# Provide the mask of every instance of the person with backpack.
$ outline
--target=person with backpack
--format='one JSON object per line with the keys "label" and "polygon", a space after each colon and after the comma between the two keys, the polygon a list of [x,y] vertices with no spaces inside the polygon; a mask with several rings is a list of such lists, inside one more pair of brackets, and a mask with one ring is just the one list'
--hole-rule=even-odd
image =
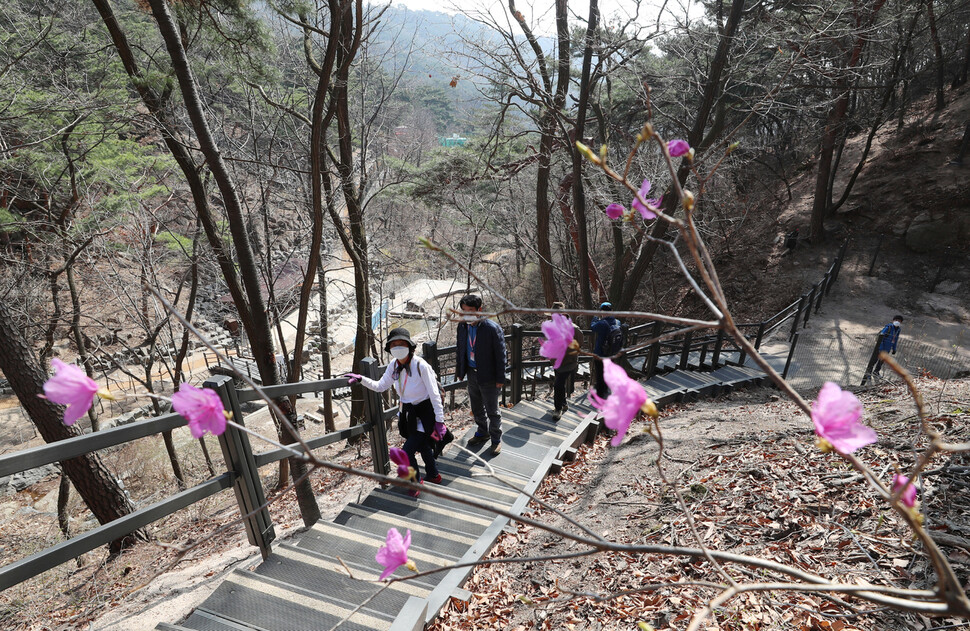
{"label": "person with backpack", "polygon": [[[878,351],[887,353],[896,354],[897,346],[901,330],[901,324],[904,320],[903,316],[898,314],[893,317],[892,322],[884,326],[880,333]],[[879,375],[884,362],[880,359],[875,364],[873,371],[873,375]]]}
{"label": "person with backpack", "polygon": [[[554,421],[558,422],[568,409],[567,397],[573,393],[575,376],[578,371],[579,363],[579,357],[577,353],[567,353],[559,367],[554,370],[555,375],[554,388],[554,404],[555,410],[552,417]],[[573,339],[581,349],[584,337],[580,328],[573,322],[574,334]],[[557,301],[552,304],[552,310],[565,310],[565,303]]]}
{"label": "person with backpack", "polygon": [[[347,373],[349,385],[359,382],[364,387],[377,392],[384,392],[393,385],[400,399],[399,420],[399,430],[405,442],[402,448],[407,453],[410,464],[417,473],[417,483],[423,483],[415,453],[420,453],[426,469],[425,479],[432,483],[440,484],[442,479],[436,467],[435,442],[431,435],[440,434],[444,424],[444,411],[437,376],[431,365],[421,357],[414,356],[416,345],[411,339],[409,331],[403,327],[390,330],[384,349],[395,358],[388,365],[382,378],[376,381],[355,373]],[[418,492],[409,492],[415,497]]]}
{"label": "person with backpack", "polygon": [[[594,344],[593,353],[600,357],[612,357],[624,347],[623,331],[620,321],[608,313],[612,311],[612,304],[608,302],[602,302],[599,309],[607,314],[602,317],[593,317],[591,327],[594,338]],[[592,363],[595,393],[602,399],[609,397],[610,391],[605,382],[602,364],[600,361]]]}

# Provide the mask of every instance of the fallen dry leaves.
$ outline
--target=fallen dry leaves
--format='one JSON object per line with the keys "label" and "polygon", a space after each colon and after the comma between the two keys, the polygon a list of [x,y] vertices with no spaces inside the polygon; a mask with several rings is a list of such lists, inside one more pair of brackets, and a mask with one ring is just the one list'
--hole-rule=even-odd
{"label": "fallen dry leaves", "polygon": [[[705,547],[769,559],[836,580],[911,588],[932,587],[932,570],[899,520],[846,463],[815,448],[808,422],[785,402],[751,405],[772,398],[768,391],[735,394],[728,400],[696,406],[719,415],[719,422],[701,430],[697,410],[667,409],[663,423],[670,458],[663,460],[669,478],[675,477]],[[474,594],[468,604],[454,599],[430,628],[434,631],[484,629],[636,629],[639,622],[658,629],[685,629],[694,613],[718,593],[715,589],[680,584],[692,581],[724,582],[707,561],[668,556],[638,555],[612,552],[577,558],[478,567],[464,587]],[[590,528],[617,542],[697,547],[673,493],[655,473],[656,444],[641,434],[617,449],[610,449],[606,435],[581,450],[579,458],[542,485],[538,495]],[[700,628],[723,631],[790,629],[800,631],[851,631],[928,629],[948,622],[880,609],[851,597],[817,593],[746,593],[728,602]],[[880,442],[860,454],[884,480],[910,467],[921,443],[911,407],[900,390],[886,387],[865,397],[868,421],[880,434]],[[927,468],[936,472],[924,477],[921,498],[929,529],[966,537],[970,532],[970,494],[966,493],[969,457],[940,457]],[[532,527],[517,524],[508,528],[490,554],[494,557],[528,557],[580,552],[585,546]],[[933,423],[950,437],[970,435],[970,414],[966,413],[970,382],[947,385],[950,413],[941,414]],[[784,578],[741,566],[728,566],[729,573],[741,584]],[[968,549],[946,548],[960,579],[970,578]],[[529,515],[567,529],[565,521],[549,511],[536,510]],[[939,384],[926,380],[927,399]],[[736,421],[742,424],[740,431],[727,431]]]}

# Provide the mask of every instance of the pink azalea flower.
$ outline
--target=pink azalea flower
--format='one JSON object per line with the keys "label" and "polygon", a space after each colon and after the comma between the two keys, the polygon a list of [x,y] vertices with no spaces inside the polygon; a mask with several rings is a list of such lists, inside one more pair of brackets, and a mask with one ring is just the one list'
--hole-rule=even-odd
{"label": "pink azalea flower", "polygon": [[[902,495],[900,499],[905,506],[912,508],[915,506],[917,494],[916,486],[911,484]],[[892,493],[895,494],[899,492],[909,481],[908,476],[895,474],[892,480]]]}
{"label": "pink azalea flower", "polygon": [[834,382],[825,383],[812,407],[812,418],[817,435],[832,446],[837,451],[844,454],[849,454],[866,445],[876,442],[877,438],[875,431],[859,422],[863,411],[861,403],[851,392],[844,391]]}
{"label": "pink azalea flower", "polygon": [[551,320],[542,323],[542,331],[546,339],[541,345],[539,353],[544,357],[554,360],[554,368],[558,369],[562,363],[574,338],[574,327],[569,317],[561,314],[552,314]]}
{"label": "pink azalea flower", "polygon": [[605,399],[601,399],[593,390],[588,394],[594,407],[602,412],[606,426],[616,431],[617,435],[612,439],[611,444],[616,447],[621,443],[632,421],[647,402],[648,398],[646,392],[640,384],[627,376],[624,370],[609,359],[603,359],[604,380],[612,393]]}
{"label": "pink azalea flower", "polygon": [[69,426],[73,424],[90,409],[95,395],[99,389],[98,384],[87,376],[82,369],[75,365],[69,365],[54,357],[50,362],[56,374],[44,383],[43,388],[46,398],[54,403],[67,406],[64,412],[64,423]]}
{"label": "pink azalea flower", "polygon": [[[647,196],[651,188],[651,183],[648,179],[644,179],[638,192],[638,195],[634,197],[631,205],[633,209],[638,211],[645,220],[656,218],[656,211],[659,207],[649,205],[653,200],[648,200]],[[646,203],[640,200],[647,200]]]}
{"label": "pink azalea flower", "polygon": [[407,453],[402,449],[393,447],[389,449],[389,454],[391,461],[397,465],[397,477],[410,478],[410,462]]}
{"label": "pink azalea flower", "polygon": [[612,220],[618,219],[622,217],[626,211],[625,207],[618,203],[615,202],[610,204],[606,207],[604,211],[608,218]]}
{"label": "pink azalea flower", "polygon": [[413,563],[407,559],[407,554],[411,541],[411,533],[409,529],[403,538],[396,528],[392,528],[388,530],[385,545],[378,550],[375,558],[378,563],[385,567],[378,580],[384,580],[390,575],[399,567],[403,565],[410,568],[416,569]]}
{"label": "pink azalea flower", "polygon": [[178,391],[172,395],[172,402],[174,410],[186,419],[191,433],[194,438],[201,438],[207,431],[216,436],[220,435],[225,431],[227,419],[223,405],[218,393],[211,389],[199,388],[183,382],[180,386]]}
{"label": "pink azalea flower", "polygon": [[676,139],[669,142],[667,146],[669,153],[672,157],[679,157],[685,155],[690,151],[690,147],[688,143],[681,139]]}

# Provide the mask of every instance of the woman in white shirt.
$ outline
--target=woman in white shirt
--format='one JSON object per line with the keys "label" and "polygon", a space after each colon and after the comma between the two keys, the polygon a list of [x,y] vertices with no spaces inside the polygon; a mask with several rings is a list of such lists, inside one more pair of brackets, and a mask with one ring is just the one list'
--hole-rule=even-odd
{"label": "woman in white shirt", "polygon": [[436,423],[444,423],[444,413],[436,374],[430,364],[414,354],[416,346],[411,340],[409,332],[402,327],[390,330],[384,349],[395,358],[387,367],[381,379],[376,381],[355,373],[346,373],[350,384],[360,381],[361,385],[373,391],[383,392],[393,385],[401,402],[399,413],[399,429],[405,441],[402,448],[407,454],[411,465],[417,473],[419,482],[423,483],[415,454],[420,453],[426,469],[426,479],[433,483],[441,483],[441,476],[436,466],[431,435],[435,430]]}

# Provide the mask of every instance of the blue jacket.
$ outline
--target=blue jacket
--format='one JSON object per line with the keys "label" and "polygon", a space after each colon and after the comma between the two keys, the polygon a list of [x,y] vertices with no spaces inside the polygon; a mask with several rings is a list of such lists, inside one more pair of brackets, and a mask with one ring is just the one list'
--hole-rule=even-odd
{"label": "blue jacket", "polygon": [[612,328],[617,325],[617,319],[611,316],[607,316],[603,318],[594,317],[591,324],[591,330],[594,336],[594,347],[593,352],[597,355],[602,356],[604,344],[606,341]]}
{"label": "blue jacket", "polygon": [[[499,324],[491,320],[483,319],[477,325],[477,331],[475,347],[475,358],[479,382],[505,383],[506,347],[503,331]],[[456,379],[460,381],[465,378],[468,367],[468,323],[463,322],[458,324],[457,331],[456,366]]]}
{"label": "blue jacket", "polygon": [[896,350],[901,328],[890,323],[883,328],[881,332],[882,337],[879,348],[880,351],[891,352],[895,352]]}

